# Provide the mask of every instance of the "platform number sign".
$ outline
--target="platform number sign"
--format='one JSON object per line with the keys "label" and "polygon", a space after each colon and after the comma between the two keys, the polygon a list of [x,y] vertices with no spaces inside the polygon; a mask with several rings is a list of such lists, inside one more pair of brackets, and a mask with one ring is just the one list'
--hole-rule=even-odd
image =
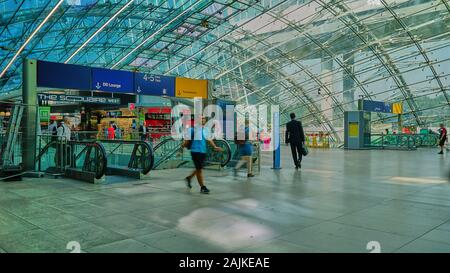
{"label": "platform number sign", "polygon": [[143,78],[145,81],[156,82],[160,83],[161,81],[161,77],[159,75],[145,74]]}
{"label": "platform number sign", "polygon": [[134,75],[135,79],[135,92],[139,95],[165,96],[175,96],[175,78],[168,76],[151,74],[143,73],[136,72]]}

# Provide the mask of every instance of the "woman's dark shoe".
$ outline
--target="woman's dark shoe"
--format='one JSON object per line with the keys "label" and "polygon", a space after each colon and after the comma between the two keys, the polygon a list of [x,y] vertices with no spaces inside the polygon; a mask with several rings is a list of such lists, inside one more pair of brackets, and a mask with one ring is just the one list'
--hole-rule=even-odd
{"label": "woman's dark shoe", "polygon": [[203,186],[200,191],[200,193],[206,194],[210,193],[209,189],[206,188],[206,186]]}
{"label": "woman's dark shoe", "polygon": [[185,179],[186,185],[190,190],[192,187],[191,182],[191,178],[190,177],[186,177]]}

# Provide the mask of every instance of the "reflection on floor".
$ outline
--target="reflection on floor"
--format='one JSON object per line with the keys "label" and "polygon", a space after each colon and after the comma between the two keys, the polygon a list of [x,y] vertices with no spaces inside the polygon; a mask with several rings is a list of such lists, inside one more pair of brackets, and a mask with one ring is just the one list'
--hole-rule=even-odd
{"label": "reflection on floor", "polygon": [[190,191],[186,190],[183,180],[189,169],[167,170],[154,172],[149,179],[109,185],[95,185],[64,179],[30,179],[20,182],[0,182],[0,252],[70,252],[66,247],[70,241],[79,242],[82,252],[369,252],[366,245],[371,241],[380,242],[381,252],[450,252],[450,186],[447,175],[450,156],[437,156],[435,150],[401,151],[367,151],[313,150],[303,162],[302,170],[296,171],[293,167],[288,149],[283,147],[283,168],[277,172],[270,169],[271,154],[264,155],[262,172],[254,178],[247,179],[244,172],[235,177],[227,172],[207,171],[206,176],[211,195],[201,195],[197,185]]}

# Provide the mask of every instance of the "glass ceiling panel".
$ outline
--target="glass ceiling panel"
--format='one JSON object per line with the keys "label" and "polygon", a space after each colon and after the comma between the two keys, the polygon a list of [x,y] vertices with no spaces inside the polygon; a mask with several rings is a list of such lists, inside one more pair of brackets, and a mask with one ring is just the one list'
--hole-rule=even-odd
{"label": "glass ceiling panel", "polygon": [[[237,99],[242,103],[279,102],[285,114],[292,110],[302,117],[305,125],[342,133],[342,116],[344,110],[355,109],[357,100],[361,97],[385,101],[404,101],[405,122],[426,126],[442,119],[449,122],[450,56],[450,7],[447,0],[371,0],[301,1],[285,0],[269,1],[203,0],[199,1],[149,0],[65,0],[58,6],[59,0],[8,0],[0,2],[0,94],[4,99],[20,96],[21,80],[21,60],[25,57],[119,69],[136,69],[147,72],[214,79],[216,95]],[[373,119],[393,123],[389,116],[375,114]]]}

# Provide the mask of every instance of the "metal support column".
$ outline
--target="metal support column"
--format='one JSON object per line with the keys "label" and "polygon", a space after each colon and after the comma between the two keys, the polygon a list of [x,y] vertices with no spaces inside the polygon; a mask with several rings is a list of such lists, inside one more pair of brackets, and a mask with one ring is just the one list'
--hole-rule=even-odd
{"label": "metal support column", "polygon": [[23,169],[26,171],[35,171],[35,166],[37,131],[37,107],[38,109],[37,100],[37,60],[23,59],[23,80],[22,93],[24,108],[23,139],[22,149],[23,153],[22,155]]}

